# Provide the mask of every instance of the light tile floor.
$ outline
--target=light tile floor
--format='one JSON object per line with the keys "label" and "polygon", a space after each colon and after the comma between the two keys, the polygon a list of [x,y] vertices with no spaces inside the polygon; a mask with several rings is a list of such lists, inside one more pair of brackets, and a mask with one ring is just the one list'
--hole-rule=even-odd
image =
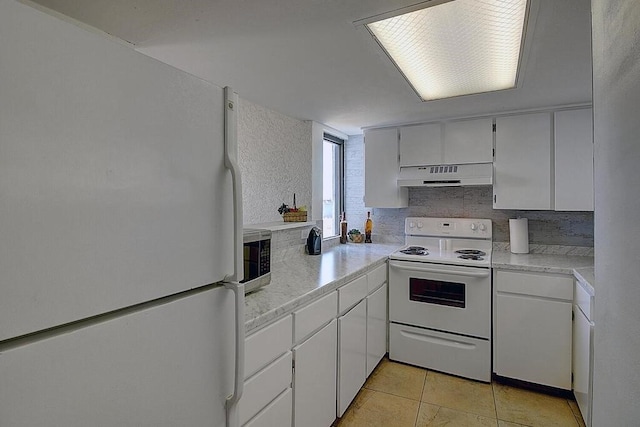
{"label": "light tile floor", "polygon": [[335,427],[430,427],[441,426],[464,427],[481,427],[560,426],[581,427],[585,425],[574,401],[495,383],[489,384],[473,381],[390,361],[385,358],[372,374],[341,419],[335,423]]}

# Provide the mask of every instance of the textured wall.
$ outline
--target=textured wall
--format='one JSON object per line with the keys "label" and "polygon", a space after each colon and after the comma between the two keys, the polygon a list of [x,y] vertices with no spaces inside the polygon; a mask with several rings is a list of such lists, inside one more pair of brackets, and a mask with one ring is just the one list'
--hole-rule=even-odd
{"label": "textured wall", "polygon": [[640,426],[640,405],[628,403],[640,401],[640,259],[637,248],[640,241],[640,171],[639,167],[640,155],[638,108],[640,101],[640,3],[636,0],[592,0],[594,80],[593,104],[594,118],[595,188],[596,221],[595,270],[597,283],[595,303],[593,426]]}
{"label": "textured wall", "polygon": [[239,162],[243,177],[244,224],[253,224],[270,222],[283,220],[277,210],[283,202],[291,206],[294,192],[298,206],[305,205],[310,209],[311,205],[311,122],[300,121],[244,100],[240,98],[239,103],[238,128]]}
{"label": "textured wall", "polygon": [[[408,216],[443,217],[467,217],[492,219],[494,230],[494,242],[509,242],[508,218],[525,217],[529,219],[530,244],[585,246],[594,247],[593,212],[518,211],[514,210],[493,210],[492,205],[492,187],[488,186],[479,187],[417,188],[409,188],[409,208],[389,209],[376,208],[372,210],[374,225],[374,234],[382,235],[385,240],[402,241],[404,233],[404,219]],[[347,198],[346,202],[347,216],[352,213],[351,217],[359,222],[363,221],[366,213],[362,197],[364,189],[363,166],[363,137],[350,137],[347,144],[346,182],[345,182]]]}
{"label": "textured wall", "polygon": [[357,135],[355,136],[350,136],[345,145],[345,210],[347,217],[349,228],[357,228],[363,230],[367,212],[363,202],[364,192],[364,154],[363,135]]}

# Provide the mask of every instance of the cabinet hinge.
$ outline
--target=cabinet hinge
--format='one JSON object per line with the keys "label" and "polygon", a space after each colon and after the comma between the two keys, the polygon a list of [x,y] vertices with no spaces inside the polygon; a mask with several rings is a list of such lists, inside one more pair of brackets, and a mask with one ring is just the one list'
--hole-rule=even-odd
{"label": "cabinet hinge", "polygon": [[495,149],[496,148],[492,149],[492,156],[494,159],[495,161]]}
{"label": "cabinet hinge", "polygon": [[497,201],[497,196],[494,194],[493,200],[494,198],[494,203],[498,202]]}
{"label": "cabinet hinge", "polygon": [[496,132],[496,124],[494,124],[496,123],[492,124],[492,131],[495,132]]}
{"label": "cabinet hinge", "polygon": [[575,321],[575,313],[576,312],[572,311],[572,321]]}
{"label": "cabinet hinge", "polygon": [[295,375],[295,359],[292,359],[292,374]]}
{"label": "cabinet hinge", "polygon": [[571,382],[573,385],[574,381],[574,374],[572,371],[571,376]]}

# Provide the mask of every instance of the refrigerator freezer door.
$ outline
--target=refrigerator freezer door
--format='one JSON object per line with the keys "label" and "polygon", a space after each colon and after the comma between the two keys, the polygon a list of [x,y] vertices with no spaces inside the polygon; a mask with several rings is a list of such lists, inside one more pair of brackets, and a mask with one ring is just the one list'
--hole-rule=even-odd
{"label": "refrigerator freezer door", "polygon": [[197,426],[225,427],[225,399],[233,389],[233,328],[228,328],[233,321],[233,293],[220,286],[179,300],[130,314],[0,353],[0,424],[4,427],[25,426],[110,427],[114,426],[149,427]]}
{"label": "refrigerator freezer door", "polygon": [[233,274],[233,202],[231,175],[224,165],[224,90],[141,54],[127,46],[54,17],[20,2],[0,0],[0,118],[0,341],[223,280]]}

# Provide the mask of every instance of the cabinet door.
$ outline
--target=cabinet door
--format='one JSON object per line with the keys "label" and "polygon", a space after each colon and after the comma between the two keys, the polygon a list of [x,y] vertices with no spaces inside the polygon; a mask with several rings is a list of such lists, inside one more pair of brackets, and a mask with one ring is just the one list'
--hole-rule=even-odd
{"label": "cabinet door", "polygon": [[573,384],[574,394],[586,425],[590,426],[591,406],[591,394],[592,390],[591,363],[592,347],[591,336],[593,324],[587,318],[577,305],[574,305],[573,355],[573,367],[574,379]]}
{"label": "cabinet door", "polygon": [[496,298],[494,331],[495,347],[495,373],[501,376],[518,379],[534,383],[571,390],[572,303],[519,295],[498,293]]}
{"label": "cabinet door", "polygon": [[444,164],[477,163],[491,163],[493,160],[493,118],[482,118],[484,119],[464,120],[445,123],[444,140]]}
{"label": "cabinet door", "polygon": [[338,319],[338,335],[339,340],[338,359],[338,417],[342,416],[366,380],[366,300],[363,300],[343,316]]}
{"label": "cabinet door", "polygon": [[366,207],[380,207],[395,208],[408,206],[408,189],[398,187],[397,180],[399,171],[398,148],[398,134],[397,128],[391,129],[380,129],[365,131],[365,193],[364,198]]}
{"label": "cabinet door", "polygon": [[494,209],[520,209],[547,210],[551,209],[551,117],[548,112],[496,118],[496,143],[494,165]]}
{"label": "cabinet door", "polygon": [[439,123],[421,125],[400,127],[400,166],[417,166],[441,164],[443,159],[442,138],[442,125]]}
{"label": "cabinet door", "polygon": [[572,110],[554,112],[555,146],[555,210],[562,211],[594,211],[593,174],[593,125],[591,109]]}
{"label": "cabinet door", "polygon": [[307,427],[329,427],[335,419],[336,402],[337,352],[337,321],[334,319],[326,326],[300,345],[294,348],[295,367],[294,380],[294,425]]}
{"label": "cabinet door", "polygon": [[367,304],[367,347],[366,376],[368,377],[386,353],[387,349],[387,286],[386,284],[366,298]]}

